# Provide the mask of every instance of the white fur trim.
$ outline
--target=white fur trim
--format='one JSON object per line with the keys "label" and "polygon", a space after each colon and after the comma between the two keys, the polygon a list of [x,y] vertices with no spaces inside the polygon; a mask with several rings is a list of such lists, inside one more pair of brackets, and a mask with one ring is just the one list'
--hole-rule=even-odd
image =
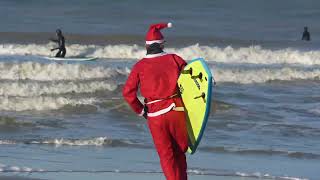
{"label": "white fur trim", "polygon": [[174,94],[166,98],[162,99],[160,99],[148,102],[145,104],[151,104],[162,101],[168,99],[172,98],[176,96],[178,96],[177,92],[176,94]]}
{"label": "white fur trim", "polygon": [[164,109],[160,110],[156,112],[150,113],[148,113],[148,117],[155,117],[166,113],[170,111],[175,107],[176,107],[175,103],[172,103],[170,106]]}
{"label": "white fur trim", "polygon": [[172,27],[172,23],[170,21],[167,25],[168,28],[171,28]]}
{"label": "white fur trim", "polygon": [[163,41],[165,40],[154,40],[152,41],[146,41],[146,44],[161,43],[165,42]]}
{"label": "white fur trim", "polygon": [[158,57],[168,54],[165,52],[161,52],[163,53],[152,54],[148,54],[144,57],[147,58],[151,58]]}
{"label": "white fur trim", "polygon": [[143,116],[144,112],[145,114],[144,108],[143,108],[140,114],[139,115],[139,116]]}
{"label": "white fur trim", "polygon": [[146,103],[147,104],[152,104],[158,102],[163,101],[163,99],[158,99],[160,100],[156,100]]}

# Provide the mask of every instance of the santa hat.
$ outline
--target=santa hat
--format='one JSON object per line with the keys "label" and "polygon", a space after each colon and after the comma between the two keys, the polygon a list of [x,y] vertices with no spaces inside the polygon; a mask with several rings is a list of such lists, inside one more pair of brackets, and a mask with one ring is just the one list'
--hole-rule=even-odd
{"label": "santa hat", "polygon": [[168,28],[172,27],[172,23],[160,23],[158,24],[154,24],[150,26],[149,30],[146,35],[146,44],[161,43],[165,42],[164,41],[164,38],[161,32],[159,31],[164,28]]}

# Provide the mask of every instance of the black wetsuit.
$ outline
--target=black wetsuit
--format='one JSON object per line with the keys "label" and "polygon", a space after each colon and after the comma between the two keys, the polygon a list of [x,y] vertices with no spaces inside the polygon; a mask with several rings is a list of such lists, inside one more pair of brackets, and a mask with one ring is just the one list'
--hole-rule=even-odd
{"label": "black wetsuit", "polygon": [[65,57],[66,52],[65,43],[65,39],[63,35],[61,33],[60,35],[59,33],[58,38],[59,39],[55,40],[54,39],[51,41],[59,43],[58,44],[58,48],[54,48],[57,49],[59,50],[55,56],[56,57]]}
{"label": "black wetsuit", "polygon": [[306,29],[303,33],[302,38],[302,40],[310,41],[310,34]]}

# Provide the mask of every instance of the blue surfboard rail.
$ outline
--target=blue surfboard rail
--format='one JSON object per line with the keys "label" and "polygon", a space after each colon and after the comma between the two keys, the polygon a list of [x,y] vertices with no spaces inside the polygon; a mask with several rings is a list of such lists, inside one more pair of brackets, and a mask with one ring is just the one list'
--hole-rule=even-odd
{"label": "blue surfboard rail", "polygon": [[199,135],[195,143],[191,148],[190,146],[191,151],[190,154],[194,154],[195,153],[198,146],[201,140],[205,130],[206,125],[208,121],[209,114],[210,114],[211,107],[211,103],[212,85],[212,79],[213,77],[211,71],[208,67],[203,58],[197,58],[193,60],[188,63],[191,63],[195,61],[200,61],[202,64],[205,70],[208,75],[208,80],[209,84],[207,92],[207,96],[209,103],[206,104],[206,109],[204,119],[205,119],[202,124],[199,134]]}

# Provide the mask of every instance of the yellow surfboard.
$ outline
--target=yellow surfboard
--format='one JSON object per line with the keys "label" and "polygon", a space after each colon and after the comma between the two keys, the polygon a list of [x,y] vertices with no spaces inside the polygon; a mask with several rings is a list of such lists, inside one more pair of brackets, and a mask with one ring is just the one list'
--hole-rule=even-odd
{"label": "yellow surfboard", "polygon": [[185,108],[185,112],[187,117],[187,126],[189,141],[189,146],[188,151],[190,154],[194,154],[200,142],[206,126],[207,121],[209,116],[211,100],[212,75],[210,70],[203,58],[191,60],[181,73],[178,80],[178,84]]}

